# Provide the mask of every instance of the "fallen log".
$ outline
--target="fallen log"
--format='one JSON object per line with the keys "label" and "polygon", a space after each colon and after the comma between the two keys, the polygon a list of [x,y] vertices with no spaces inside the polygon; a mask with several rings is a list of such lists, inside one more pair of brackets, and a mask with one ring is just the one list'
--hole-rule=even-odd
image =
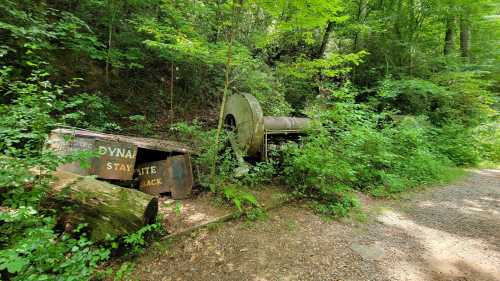
{"label": "fallen log", "polygon": [[63,225],[66,231],[76,228],[81,222],[87,224],[90,239],[94,241],[102,241],[109,235],[113,237],[117,237],[134,232],[146,225],[154,223],[158,210],[158,201],[156,197],[146,194],[134,189],[124,188],[102,181],[97,180],[92,177],[84,177],[74,174],[61,171],[54,172],[55,180],[51,183],[47,201],[51,208],[57,210],[59,223]]}

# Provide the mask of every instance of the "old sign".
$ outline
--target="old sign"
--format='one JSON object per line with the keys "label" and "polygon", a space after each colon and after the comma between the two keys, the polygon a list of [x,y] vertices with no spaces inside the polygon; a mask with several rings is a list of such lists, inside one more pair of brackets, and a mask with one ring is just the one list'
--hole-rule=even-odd
{"label": "old sign", "polygon": [[[93,151],[94,149],[95,140],[91,138],[84,138],[69,136],[67,135],[51,134],[49,141],[49,146],[56,154],[61,155],[67,155],[77,151]],[[64,171],[71,172],[76,174],[85,176],[90,174],[90,166],[82,166],[82,163],[78,162],[74,162],[59,166],[58,169],[60,171]]]}
{"label": "old sign", "polygon": [[193,178],[191,168],[191,163],[189,155],[180,155],[178,156],[169,157],[165,160],[150,162],[139,165],[136,170],[139,178],[139,189],[144,192],[155,195],[167,192],[171,192],[172,198],[179,199],[187,197],[191,192],[193,182]]}
{"label": "old sign", "polygon": [[94,159],[92,167],[93,173],[100,178],[122,180],[130,180],[133,178],[134,168],[137,152],[137,148],[134,144],[110,141],[95,140],[95,149],[99,156]]}
{"label": "old sign", "polygon": [[170,192],[170,187],[167,183],[166,179],[168,178],[168,169],[166,160],[162,160],[160,161],[150,162],[138,165],[136,170],[139,180],[139,189],[144,192],[150,194],[157,195],[161,193]]}

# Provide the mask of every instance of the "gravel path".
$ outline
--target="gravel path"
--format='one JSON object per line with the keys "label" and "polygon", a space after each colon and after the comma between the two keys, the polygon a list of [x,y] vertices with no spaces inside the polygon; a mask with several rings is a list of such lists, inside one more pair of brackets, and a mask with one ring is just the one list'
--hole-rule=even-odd
{"label": "gravel path", "polygon": [[137,261],[134,277],[140,280],[164,281],[169,280],[250,280],[254,281],[275,280],[342,280],[481,281],[500,280],[500,170],[473,171],[467,179],[459,183],[412,194],[401,200],[386,202],[367,200],[368,210],[368,221],[363,223],[352,221],[329,221],[316,216],[303,206],[288,206],[270,212],[268,220],[256,222],[235,221],[209,229],[202,230],[191,236],[175,242],[170,245],[160,244],[152,248]]}

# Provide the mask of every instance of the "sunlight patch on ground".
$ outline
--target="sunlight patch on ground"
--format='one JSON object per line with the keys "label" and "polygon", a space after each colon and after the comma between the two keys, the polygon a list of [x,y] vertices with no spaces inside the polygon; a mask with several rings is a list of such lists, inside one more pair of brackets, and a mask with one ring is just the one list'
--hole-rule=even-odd
{"label": "sunlight patch on ground", "polygon": [[421,270],[420,266],[414,264],[404,259],[402,259],[397,262],[399,266],[390,267],[386,268],[390,277],[391,277],[395,280],[428,280],[427,275]]}
{"label": "sunlight patch on ground", "polygon": [[[422,259],[426,261],[433,271],[444,275],[460,277],[464,275],[459,264],[465,264],[476,271],[493,276],[500,276],[500,253],[491,249],[495,248],[480,239],[473,239],[459,236],[446,232],[420,225],[400,214],[393,211],[388,211],[378,217],[378,221],[388,226],[395,227],[404,231],[410,236],[416,238],[419,243],[421,243],[425,251],[422,254]],[[399,265],[389,270],[393,277],[402,280],[428,280],[421,276],[417,267],[402,260]],[[407,276],[402,279],[401,276]]]}
{"label": "sunlight patch on ground", "polygon": [[202,213],[195,213],[190,215],[189,215],[186,220],[190,223],[194,223],[206,220],[207,219],[207,215]]}
{"label": "sunlight patch on ground", "polygon": [[464,199],[460,202],[456,202],[444,201],[438,203],[431,201],[423,201],[417,204],[418,207],[423,208],[443,208],[452,209],[460,213],[467,214],[479,214],[486,217],[490,219],[499,220],[500,218],[500,198],[495,198],[483,196],[477,200]]}

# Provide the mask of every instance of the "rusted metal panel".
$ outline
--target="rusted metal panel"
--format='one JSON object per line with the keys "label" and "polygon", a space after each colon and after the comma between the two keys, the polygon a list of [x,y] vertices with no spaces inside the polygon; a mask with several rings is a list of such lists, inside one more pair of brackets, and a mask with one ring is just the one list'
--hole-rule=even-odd
{"label": "rusted metal panel", "polygon": [[171,194],[173,199],[181,199],[185,198],[189,196],[191,192],[193,184],[193,179],[191,163],[190,156],[187,154],[173,157],[167,158],[167,165],[170,165]]}
{"label": "rusted metal panel", "polygon": [[137,152],[137,148],[134,144],[109,141],[97,140],[95,142],[95,149],[100,156],[93,160],[92,173],[103,179],[128,180],[132,180],[133,176]]}
{"label": "rusted metal panel", "polygon": [[[79,137],[77,138],[72,136],[56,134],[51,134],[48,144],[49,144],[49,148],[53,150],[56,154],[61,155],[67,155],[77,151],[94,151],[95,140],[91,138],[83,138]],[[65,171],[74,173],[80,175],[85,176],[91,174],[91,169],[90,165],[87,167],[83,167],[79,161],[58,166],[58,171]]]}
{"label": "rusted metal panel", "polygon": [[166,179],[168,178],[168,168],[166,159],[160,161],[150,162],[141,164],[137,166],[136,170],[139,180],[139,189],[144,192],[149,194],[156,195],[170,191],[170,187],[167,183]]}
{"label": "rusted metal panel", "polygon": [[[189,153],[194,151],[188,147],[178,143],[160,140],[140,138],[106,134],[83,130],[65,129],[57,129],[52,131],[49,144],[52,149],[61,154],[67,154],[77,150],[87,150],[94,151],[97,155],[91,162],[91,168],[81,168],[77,162],[62,166],[58,169],[77,173],[81,175],[95,175],[100,179],[131,180],[134,176],[134,171],[137,171],[140,184],[140,190],[155,195],[166,192],[171,192],[173,198],[185,198],[191,193],[193,178]],[[167,158],[163,160],[140,164],[135,167],[136,159],[139,163],[145,161],[149,157],[159,159]],[[183,155],[171,156],[179,153]],[[140,152],[138,148],[143,148]]]}
{"label": "rusted metal panel", "polygon": [[158,161],[141,164],[136,169],[139,179],[139,189],[146,193],[157,195],[167,192],[171,192],[172,198],[177,199],[186,198],[191,193],[193,182],[193,178],[190,157],[188,154],[182,155],[170,157],[165,160]]}

